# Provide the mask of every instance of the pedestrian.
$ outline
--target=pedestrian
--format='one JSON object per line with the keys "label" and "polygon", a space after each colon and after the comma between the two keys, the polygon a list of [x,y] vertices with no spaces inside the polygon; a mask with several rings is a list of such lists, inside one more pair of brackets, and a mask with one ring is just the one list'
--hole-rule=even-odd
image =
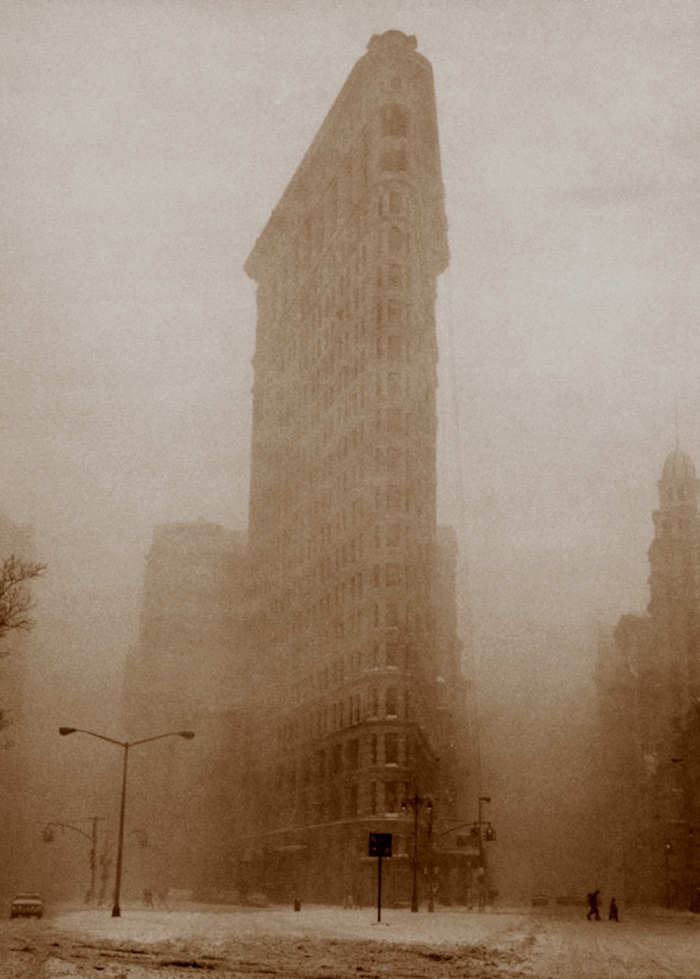
{"label": "pedestrian", "polygon": [[612,897],[610,902],[608,920],[617,922],[619,921],[618,912],[618,907],[616,901],[614,897]]}
{"label": "pedestrian", "polygon": [[599,921],[600,917],[598,904],[600,891],[597,888],[594,892],[590,892],[587,896],[587,900],[589,908],[587,919],[591,920],[592,915],[594,920]]}

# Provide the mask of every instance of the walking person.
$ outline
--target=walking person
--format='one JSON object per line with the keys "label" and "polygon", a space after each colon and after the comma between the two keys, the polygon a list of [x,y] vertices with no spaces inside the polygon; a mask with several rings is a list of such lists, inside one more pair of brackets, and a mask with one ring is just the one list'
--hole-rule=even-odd
{"label": "walking person", "polygon": [[587,898],[589,909],[587,916],[587,920],[591,920],[593,915],[593,920],[600,921],[599,907],[598,904],[600,891],[597,888],[594,892],[590,892],[587,896]]}
{"label": "walking person", "polygon": [[617,922],[619,921],[618,912],[618,907],[616,901],[614,897],[612,897],[610,902],[608,920]]}

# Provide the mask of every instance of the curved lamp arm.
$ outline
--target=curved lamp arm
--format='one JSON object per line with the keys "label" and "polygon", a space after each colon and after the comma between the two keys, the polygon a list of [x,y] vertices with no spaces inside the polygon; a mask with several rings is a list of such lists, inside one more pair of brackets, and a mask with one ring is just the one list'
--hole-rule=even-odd
{"label": "curved lamp arm", "polygon": [[179,736],[189,740],[195,737],[195,732],[186,730],[169,732],[147,738],[137,740],[128,742],[118,740],[89,730],[72,727],[63,726],[59,728],[60,735],[65,736],[74,733],[81,733],[98,738],[125,748],[146,743],[170,736]]}

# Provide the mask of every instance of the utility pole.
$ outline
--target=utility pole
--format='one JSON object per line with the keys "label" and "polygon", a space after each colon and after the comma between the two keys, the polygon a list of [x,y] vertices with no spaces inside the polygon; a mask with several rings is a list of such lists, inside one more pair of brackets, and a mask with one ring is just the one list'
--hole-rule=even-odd
{"label": "utility pole", "polygon": [[[418,912],[419,908],[418,893],[418,819],[420,810],[423,805],[427,806],[429,818],[429,843],[432,847],[432,803],[429,798],[420,796],[416,791],[413,796],[403,801],[401,807],[402,811],[406,813],[409,809],[413,809],[413,843],[411,912]],[[430,901],[432,902],[432,879]]]}
{"label": "utility pole", "polygon": [[480,796],[478,799],[478,821],[477,825],[479,854],[479,861],[481,872],[481,876],[479,885],[478,900],[479,910],[483,911],[488,895],[488,869],[487,864],[486,849],[484,844],[485,838],[492,839],[493,833],[490,824],[485,824],[482,815],[482,803],[490,803],[491,798],[486,796]]}
{"label": "utility pole", "polygon": [[428,841],[428,860],[429,882],[428,912],[434,912],[434,863],[433,840],[433,822],[434,810],[432,804],[428,809],[427,839]]}

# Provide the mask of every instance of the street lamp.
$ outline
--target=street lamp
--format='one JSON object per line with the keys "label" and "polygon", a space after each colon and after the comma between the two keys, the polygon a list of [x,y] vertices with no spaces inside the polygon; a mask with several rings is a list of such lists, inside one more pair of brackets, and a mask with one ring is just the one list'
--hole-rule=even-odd
{"label": "street lamp", "polygon": [[670,857],[673,852],[673,843],[667,839],[664,844],[664,861],[665,883],[665,904],[666,908],[671,908],[670,876],[670,867],[669,865]]}
{"label": "street lamp", "polygon": [[194,731],[180,731],[168,732],[147,738],[129,742],[121,741],[87,730],[74,727],[59,727],[60,735],[65,736],[78,732],[115,744],[124,749],[122,782],[119,823],[116,874],[112,917],[119,917],[121,913],[119,903],[120,899],[121,877],[123,848],[126,793],[128,762],[128,752],[130,747],[173,736],[178,736],[190,740],[195,736]]}
{"label": "street lamp", "polygon": [[91,841],[90,858],[90,888],[85,902],[93,905],[95,898],[95,882],[97,858],[97,827],[100,817],[94,816],[79,821],[92,823],[92,832],[89,834],[75,824],[77,820],[68,822],[52,821],[45,826],[42,835],[43,841],[47,843],[53,842],[54,838],[53,828],[58,826],[61,830],[68,829],[73,830]]}
{"label": "street lamp", "polygon": [[478,799],[478,831],[479,859],[482,873],[479,891],[479,907],[482,911],[486,903],[487,891],[487,877],[486,854],[484,843],[484,822],[482,816],[482,803],[491,803],[491,798],[487,796],[480,796]]}
{"label": "street lamp", "polygon": [[[413,796],[403,801],[401,806],[402,812],[407,812],[409,808],[413,810],[414,818],[413,847],[412,887],[411,906],[411,912],[418,912],[419,908],[418,903],[418,886],[417,882],[418,874],[418,818],[420,810],[424,804],[427,806],[430,824],[430,828],[432,831],[432,803],[430,799],[426,797],[422,797],[416,792]],[[431,884],[430,904],[432,904],[432,879]],[[430,910],[434,910],[431,906]]]}

